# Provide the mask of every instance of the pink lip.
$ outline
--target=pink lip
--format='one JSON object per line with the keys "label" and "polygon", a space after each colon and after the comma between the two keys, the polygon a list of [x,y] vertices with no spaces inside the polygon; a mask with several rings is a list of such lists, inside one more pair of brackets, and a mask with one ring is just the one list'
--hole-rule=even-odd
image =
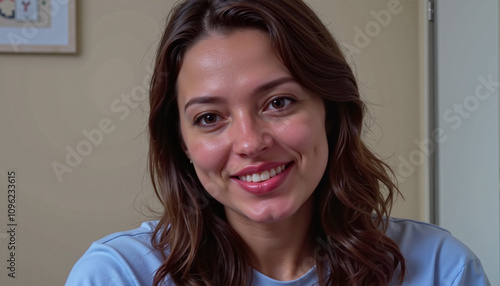
{"label": "pink lip", "polygon": [[[252,182],[247,182],[240,180],[236,177],[232,177],[232,180],[238,184],[243,190],[252,194],[258,195],[270,193],[280,186],[286,179],[290,172],[293,167],[293,162],[292,164],[288,164],[285,170],[279,174],[265,181],[256,183]],[[250,170],[251,168],[246,168],[238,173],[242,175],[253,173],[259,173],[259,170],[266,170],[274,167],[270,167],[262,168],[259,165],[259,169],[254,169]],[[275,165],[275,167],[283,165],[283,163]]]}

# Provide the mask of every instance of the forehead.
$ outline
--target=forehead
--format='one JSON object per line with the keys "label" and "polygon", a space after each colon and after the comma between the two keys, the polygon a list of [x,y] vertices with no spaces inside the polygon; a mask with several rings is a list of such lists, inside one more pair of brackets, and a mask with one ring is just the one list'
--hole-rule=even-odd
{"label": "forehead", "polygon": [[200,67],[210,66],[212,69],[215,65],[234,64],[241,60],[252,57],[256,57],[266,55],[275,57],[274,52],[271,47],[269,36],[263,32],[255,29],[240,29],[228,32],[210,32],[206,35],[197,41],[186,51],[181,67],[181,71],[195,65],[199,68]]}
{"label": "forehead", "polygon": [[237,30],[230,33],[219,33],[213,32],[198,41],[185,53],[177,81],[178,97],[198,95],[205,93],[216,92],[222,89],[233,89],[256,84],[271,77],[290,76],[289,72],[276,55],[273,49],[268,35],[258,30],[250,29],[246,30]]}

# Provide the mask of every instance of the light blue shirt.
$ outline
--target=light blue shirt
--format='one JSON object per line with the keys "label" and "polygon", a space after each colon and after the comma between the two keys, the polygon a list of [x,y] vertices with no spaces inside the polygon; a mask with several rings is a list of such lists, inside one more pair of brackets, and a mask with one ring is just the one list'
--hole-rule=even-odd
{"label": "light blue shirt", "polygon": [[[390,218],[386,234],[398,244],[406,261],[407,271],[403,285],[408,286],[437,285],[441,286],[484,285],[490,285],[479,260],[471,250],[455,238],[447,231],[433,225],[406,219],[400,219]],[[150,241],[157,221],[143,223],[140,228],[128,231],[116,233],[94,242],[87,251],[74,266],[65,285],[151,285],[156,269],[161,265],[163,260],[160,254],[152,248]],[[270,278],[259,272],[254,270],[253,285],[258,286],[285,286],[314,285],[317,281],[316,271],[314,267],[301,277],[292,281],[278,281]],[[395,278],[399,277],[399,272],[395,272]],[[394,281],[391,285],[397,285]]]}

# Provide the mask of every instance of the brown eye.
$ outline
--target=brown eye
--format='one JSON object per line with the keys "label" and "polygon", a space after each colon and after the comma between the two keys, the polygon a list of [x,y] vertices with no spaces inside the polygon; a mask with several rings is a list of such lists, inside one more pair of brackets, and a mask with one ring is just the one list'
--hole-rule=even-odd
{"label": "brown eye", "polygon": [[213,114],[207,114],[202,116],[201,121],[205,124],[213,124],[217,122],[217,115]]}
{"label": "brown eye", "polygon": [[294,99],[287,97],[278,97],[273,99],[272,100],[268,105],[268,109],[273,110],[279,110],[285,108],[294,101],[295,101]]}
{"label": "brown eye", "polygon": [[271,102],[271,106],[276,109],[282,108],[286,106],[286,104],[285,99],[281,98],[277,99],[275,99]]}
{"label": "brown eye", "polygon": [[220,116],[214,113],[204,113],[195,118],[193,124],[201,126],[208,126],[216,124],[221,118]]}

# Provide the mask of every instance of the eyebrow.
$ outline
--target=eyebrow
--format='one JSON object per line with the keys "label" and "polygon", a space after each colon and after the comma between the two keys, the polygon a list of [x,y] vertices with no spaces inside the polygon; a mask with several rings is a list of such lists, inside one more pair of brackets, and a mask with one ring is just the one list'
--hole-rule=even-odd
{"label": "eyebrow", "polygon": [[[272,89],[280,85],[291,82],[296,83],[295,79],[291,77],[281,77],[266,83],[262,84],[252,91],[251,95],[254,96],[263,93]],[[194,104],[215,104],[224,102],[224,99],[216,96],[202,96],[198,97],[195,97],[191,99],[185,104],[184,109],[185,110],[190,106]]]}
{"label": "eyebrow", "polygon": [[196,104],[213,104],[225,102],[223,101],[225,100],[219,97],[211,96],[199,96],[201,97],[196,97],[191,99],[185,104],[184,111],[186,111],[189,106]]}

